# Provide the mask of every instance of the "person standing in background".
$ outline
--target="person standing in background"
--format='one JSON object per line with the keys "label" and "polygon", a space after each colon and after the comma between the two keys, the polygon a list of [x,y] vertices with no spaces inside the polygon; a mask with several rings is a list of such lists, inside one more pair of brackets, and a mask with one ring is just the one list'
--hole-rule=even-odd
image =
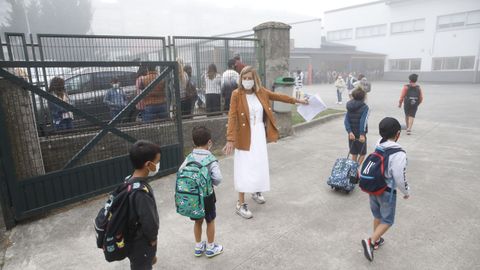
{"label": "person standing in background", "polygon": [[221,85],[221,92],[225,102],[224,103],[224,110],[227,111],[229,110],[230,101],[231,97],[233,91],[238,87],[239,75],[235,70],[235,63],[236,63],[235,59],[230,59],[227,64],[228,65],[228,69],[222,74]]}
{"label": "person standing in background", "polygon": [[205,76],[205,80],[206,104],[206,112],[210,114],[210,113],[219,112],[221,109],[221,75],[217,71],[216,65],[212,63],[208,66],[208,70]]}

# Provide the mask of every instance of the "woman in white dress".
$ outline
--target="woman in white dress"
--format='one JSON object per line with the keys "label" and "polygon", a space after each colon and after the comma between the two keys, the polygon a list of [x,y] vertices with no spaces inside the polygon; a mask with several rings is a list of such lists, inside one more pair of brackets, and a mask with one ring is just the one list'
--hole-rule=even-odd
{"label": "woman in white dress", "polygon": [[307,100],[298,100],[289,96],[272,92],[262,86],[259,76],[254,68],[247,66],[241,71],[238,87],[232,94],[230,105],[227,133],[227,143],[223,150],[228,155],[234,151],[234,175],[235,189],[239,192],[239,196],[236,209],[237,214],[247,219],[253,217],[251,212],[245,202],[245,193],[252,193],[252,197],[257,203],[264,204],[265,200],[262,193],[270,190],[269,166],[267,148],[267,142],[272,142],[278,140],[278,132],[272,110],[271,105],[271,101],[279,101],[293,104],[296,103],[308,104]]}

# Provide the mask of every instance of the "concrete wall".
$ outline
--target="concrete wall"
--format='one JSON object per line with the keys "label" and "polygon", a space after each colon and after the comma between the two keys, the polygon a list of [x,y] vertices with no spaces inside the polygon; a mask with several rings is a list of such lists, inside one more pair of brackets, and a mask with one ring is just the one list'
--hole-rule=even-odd
{"label": "concrete wall", "polygon": [[2,142],[10,145],[12,159],[16,177],[20,180],[44,174],[42,155],[40,148],[39,140],[37,132],[31,97],[29,92],[14,84],[7,80],[2,78],[0,81],[0,109],[2,109],[5,117],[4,121],[6,125],[0,128],[5,129],[9,140],[8,142]]}
{"label": "concrete wall", "polygon": [[[61,169],[65,164],[93,138],[97,132],[93,131],[88,133],[78,134],[72,134],[58,135],[40,138],[40,143],[43,156],[45,171],[49,172]],[[166,145],[178,143],[177,132],[177,126],[173,123],[167,123],[156,125],[143,125],[132,127],[119,128],[126,133],[135,138],[148,140],[161,145]],[[130,144],[123,139],[113,134],[109,133],[96,144],[92,150],[84,157],[80,161],[77,165],[82,165],[123,155],[127,154]]]}
{"label": "concrete wall", "polygon": [[[73,135],[71,134],[59,135],[41,138],[41,147],[44,160],[45,171],[49,172],[61,169],[69,159],[81,149],[97,132],[88,132],[90,133]],[[208,128],[212,131],[212,139],[214,143],[214,150],[218,151],[222,149],[226,142],[226,132],[227,116],[220,116],[218,117],[211,117],[192,120],[185,120],[182,125],[183,129],[184,147],[186,153],[192,149],[193,145],[191,131],[194,126],[204,126]],[[119,128],[124,132],[135,138],[148,140],[163,145],[174,144],[178,142],[177,137],[177,128],[175,124],[168,123],[166,124],[138,126],[127,128]],[[82,165],[127,154],[130,144],[123,139],[113,134],[109,133],[77,164]]]}
{"label": "concrete wall", "polygon": [[[437,17],[455,13],[471,11],[480,9],[480,2],[476,0],[451,1],[447,0],[423,0],[419,1],[399,1],[388,5],[383,2],[360,6],[355,8],[345,9],[325,13],[324,23],[325,31],[353,28],[353,39],[334,41],[339,43],[356,46],[358,50],[386,54],[385,71],[389,70],[388,59],[422,58],[421,71],[431,71],[432,63],[432,57],[465,56],[474,56],[479,57],[480,51],[480,29],[479,25],[466,27],[437,30]],[[424,31],[395,34],[391,34],[391,23],[405,21],[414,19],[425,19],[425,27]],[[386,36],[362,38],[355,38],[355,28],[365,26],[387,24]]]}
{"label": "concrete wall", "polygon": [[[269,22],[258,25],[254,29],[256,38],[260,40],[265,46],[264,50],[265,54],[266,87],[271,89],[274,81],[277,77],[289,75],[290,42],[290,26],[286,24],[278,22]],[[285,113],[278,113],[276,117],[277,127],[281,137],[292,135],[293,133],[291,112]]]}

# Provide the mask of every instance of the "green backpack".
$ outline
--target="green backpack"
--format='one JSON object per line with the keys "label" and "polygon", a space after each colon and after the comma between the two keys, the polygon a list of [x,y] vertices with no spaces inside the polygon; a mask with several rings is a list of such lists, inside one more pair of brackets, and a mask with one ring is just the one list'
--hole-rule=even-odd
{"label": "green backpack", "polygon": [[207,166],[213,162],[218,160],[212,155],[205,157],[201,162],[197,162],[191,153],[187,158],[186,166],[179,170],[177,174],[175,193],[175,201],[177,212],[181,215],[196,219],[204,218],[205,214],[204,198],[211,195],[213,192],[213,187],[211,178]]}

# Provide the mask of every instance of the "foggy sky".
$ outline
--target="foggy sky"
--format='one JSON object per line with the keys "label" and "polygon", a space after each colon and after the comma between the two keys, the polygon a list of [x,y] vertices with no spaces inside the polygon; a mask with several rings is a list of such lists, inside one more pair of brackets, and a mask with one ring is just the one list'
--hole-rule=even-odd
{"label": "foggy sky", "polygon": [[[179,35],[209,36],[250,29],[259,24],[268,21],[278,21],[288,23],[324,17],[322,16],[324,11],[362,3],[371,2],[371,0],[336,0],[322,1],[300,0],[291,1],[279,0],[244,0],[240,1],[210,0],[177,0],[173,1],[159,0],[92,0],[93,16],[90,34],[132,35],[151,35],[156,36]],[[296,47],[316,47],[320,46],[321,28],[321,22],[315,22],[294,26],[291,31],[291,37],[295,39]],[[0,0],[0,23],[5,20],[8,5],[5,0]]]}

